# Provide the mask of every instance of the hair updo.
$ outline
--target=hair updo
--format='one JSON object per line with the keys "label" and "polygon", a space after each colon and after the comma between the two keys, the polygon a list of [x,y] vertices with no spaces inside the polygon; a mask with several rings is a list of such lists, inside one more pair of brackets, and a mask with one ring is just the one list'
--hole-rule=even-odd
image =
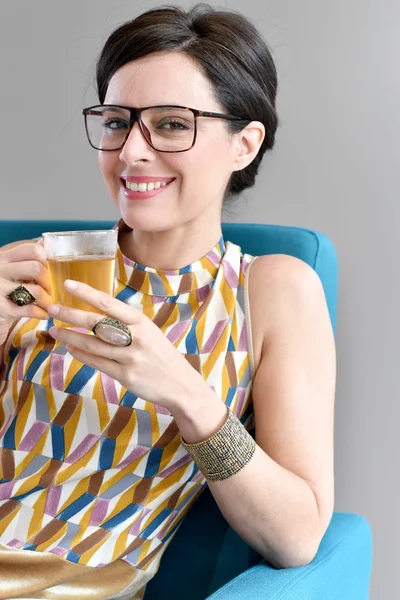
{"label": "hair updo", "polygon": [[[131,61],[159,52],[171,51],[183,53],[196,63],[211,83],[216,98],[226,112],[263,123],[266,134],[257,156],[246,168],[232,173],[225,196],[236,196],[244,190],[253,186],[264,152],[273,148],[278,121],[275,105],[277,89],[277,74],[273,59],[268,48],[255,27],[242,15],[226,10],[218,10],[201,2],[188,11],[174,6],[161,7],[147,11],[113,31],[107,40],[99,56],[96,67],[96,81],[99,100],[103,105],[110,80],[116,71]],[[230,122],[226,125],[233,134],[246,126],[241,122]]]}

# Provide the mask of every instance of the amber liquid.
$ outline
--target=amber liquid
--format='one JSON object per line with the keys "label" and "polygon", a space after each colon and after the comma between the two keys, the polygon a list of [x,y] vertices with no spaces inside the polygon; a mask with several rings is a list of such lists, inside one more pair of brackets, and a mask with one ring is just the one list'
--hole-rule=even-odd
{"label": "amber liquid", "polygon": [[[115,263],[115,257],[109,257],[84,255],[80,256],[63,257],[54,259],[48,259],[48,266],[49,270],[53,303],[59,304],[91,312],[100,313],[99,309],[77,298],[65,290],[64,283],[66,279],[70,279],[83,282],[96,289],[107,293],[113,296],[113,290]],[[60,325],[59,321],[54,320],[55,324]],[[67,324],[75,328],[76,325]]]}

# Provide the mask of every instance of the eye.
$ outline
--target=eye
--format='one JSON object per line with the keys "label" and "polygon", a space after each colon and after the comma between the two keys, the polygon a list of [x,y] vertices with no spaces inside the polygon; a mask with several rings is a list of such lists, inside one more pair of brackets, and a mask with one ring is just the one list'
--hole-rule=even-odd
{"label": "eye", "polygon": [[179,131],[180,130],[185,130],[185,131],[191,128],[190,124],[181,119],[173,118],[168,118],[170,119],[165,119],[161,121],[157,124],[157,129],[163,129]]}
{"label": "eye", "polygon": [[103,128],[107,130],[113,130],[111,131],[121,130],[125,130],[128,128],[128,124],[126,121],[119,119],[114,118],[110,118],[103,121]]}

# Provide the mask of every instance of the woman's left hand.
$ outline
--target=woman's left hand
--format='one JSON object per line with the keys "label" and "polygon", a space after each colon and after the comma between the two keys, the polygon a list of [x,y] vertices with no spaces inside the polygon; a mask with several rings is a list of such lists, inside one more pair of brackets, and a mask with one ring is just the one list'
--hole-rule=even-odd
{"label": "woman's left hand", "polygon": [[102,314],[94,313],[59,305],[51,305],[47,311],[52,317],[91,331],[94,325],[104,317],[111,317],[119,320],[129,327],[133,340],[130,346],[123,347],[111,345],[90,334],[77,332],[66,328],[52,327],[49,332],[53,338],[66,344],[71,355],[81,362],[108,375],[137,396],[166,408],[172,412],[194,394],[198,395],[202,388],[210,390],[209,386],[202,377],[168,339],[164,333],[145,315],[133,307],[103,292],[97,290],[83,283],[67,280],[64,286],[70,293],[100,310]]}

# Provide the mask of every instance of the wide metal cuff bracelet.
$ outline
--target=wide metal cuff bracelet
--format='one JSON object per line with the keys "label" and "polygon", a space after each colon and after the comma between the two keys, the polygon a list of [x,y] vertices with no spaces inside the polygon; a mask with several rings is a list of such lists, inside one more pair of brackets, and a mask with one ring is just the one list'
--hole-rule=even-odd
{"label": "wide metal cuff bracelet", "polygon": [[214,481],[227,479],[242,469],[251,459],[254,454],[256,447],[256,443],[240,421],[228,407],[228,412],[227,419],[220,430],[204,441],[194,444],[187,444],[182,438],[182,444],[187,451],[192,457],[203,474],[208,479]]}

